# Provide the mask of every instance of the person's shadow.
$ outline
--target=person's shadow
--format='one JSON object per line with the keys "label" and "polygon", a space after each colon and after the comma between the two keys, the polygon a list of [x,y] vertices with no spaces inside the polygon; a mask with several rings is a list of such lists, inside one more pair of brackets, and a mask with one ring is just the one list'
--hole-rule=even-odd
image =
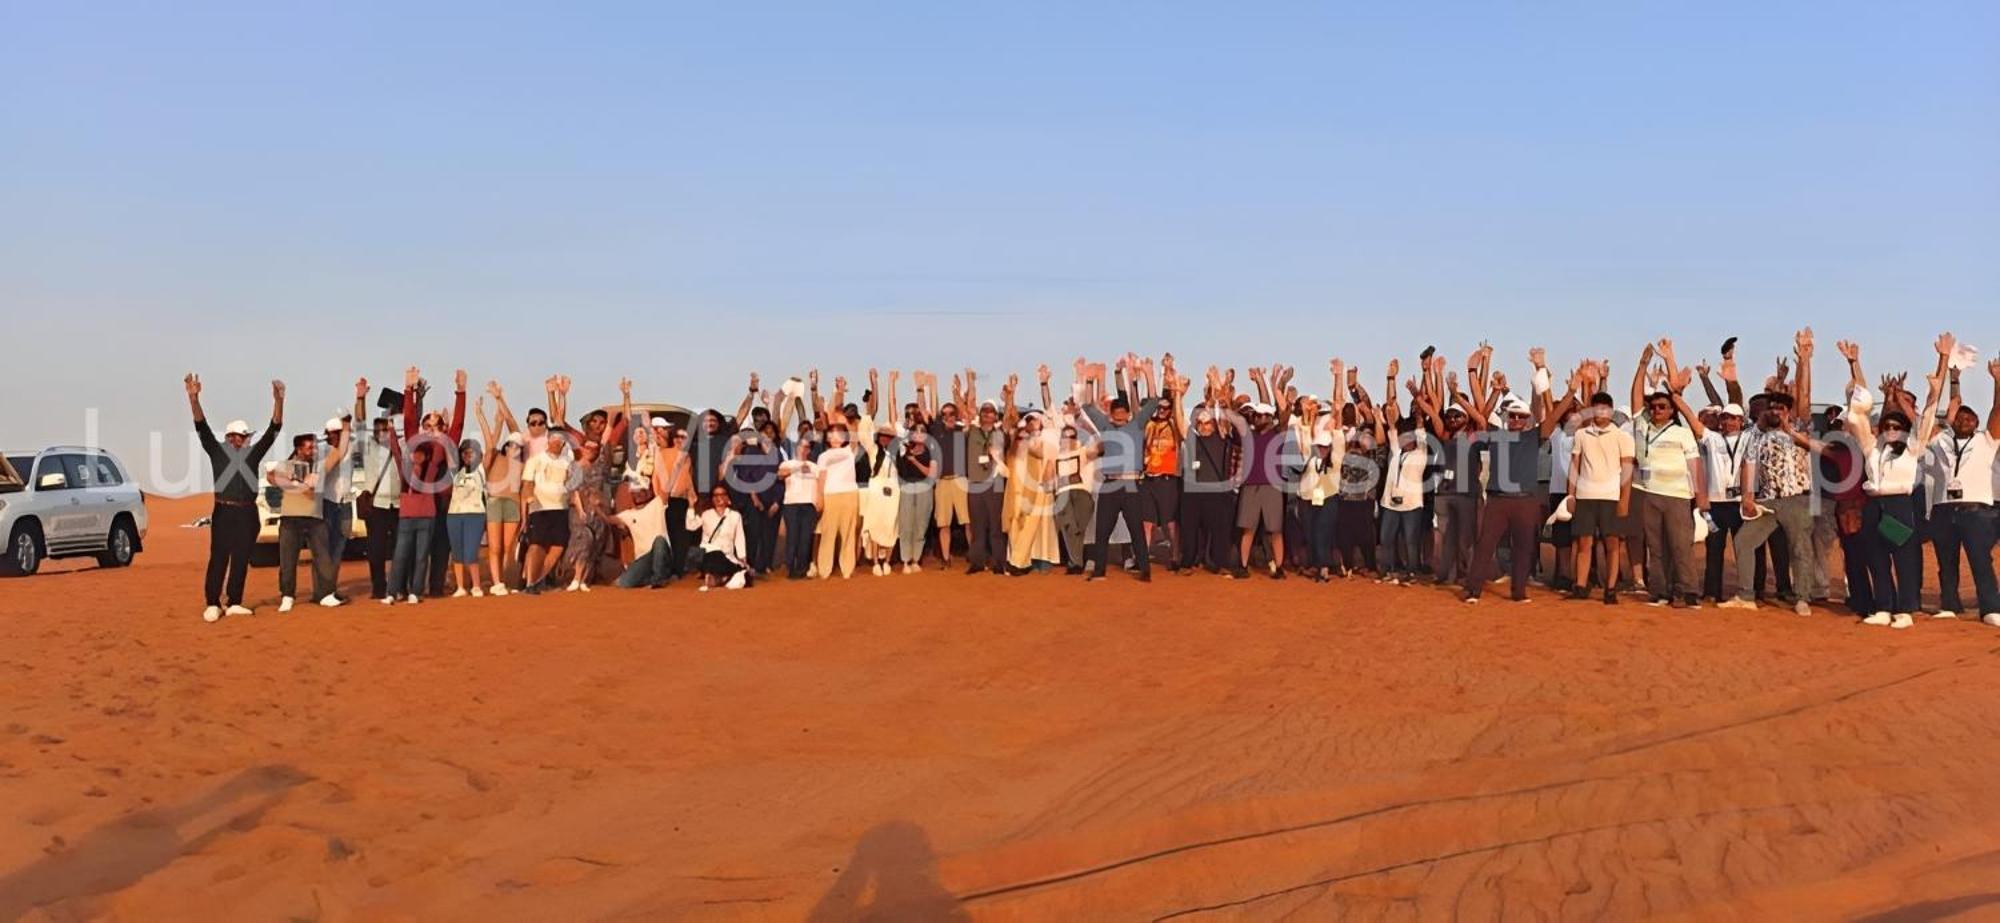
{"label": "person's shadow", "polygon": [[273,765],[243,770],[209,792],[186,803],[136,812],[101,826],[72,845],[49,852],[43,859],[0,877],[0,923],[17,919],[37,907],[68,900],[84,900],[124,888],[222,836],[256,827],[265,812],[283,799],[288,791],[311,778],[289,766]]}
{"label": "person's shadow", "polygon": [[859,839],[847,865],[809,914],[807,923],[846,923],[850,921],[970,921],[970,917],[937,879],[937,858],[923,829],[909,821],[890,821],[871,829]]}

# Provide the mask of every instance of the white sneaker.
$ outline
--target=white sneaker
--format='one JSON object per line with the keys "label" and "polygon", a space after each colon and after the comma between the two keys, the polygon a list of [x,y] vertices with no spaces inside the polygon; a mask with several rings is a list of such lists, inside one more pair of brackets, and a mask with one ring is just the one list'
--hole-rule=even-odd
{"label": "white sneaker", "polygon": [[919,573],[924,570],[919,562],[912,562],[909,566],[910,572]]}
{"label": "white sneaker", "polygon": [[334,594],[330,594],[319,600],[319,605],[328,608],[334,608],[342,606],[344,602],[341,598]]}
{"label": "white sneaker", "polygon": [[395,598],[390,596],[386,596],[376,600],[380,605],[389,606],[394,604]]}
{"label": "white sneaker", "polygon": [[1808,616],[1812,615],[1810,604],[1804,599],[1795,602],[1794,609],[1795,614],[1802,616]]}
{"label": "white sneaker", "polygon": [[231,616],[247,616],[253,614],[253,610],[239,604],[228,606],[224,613]]}
{"label": "white sneaker", "polygon": [[503,597],[509,595],[509,589],[503,584],[495,584],[492,589],[491,595],[497,597]]}
{"label": "white sneaker", "polygon": [[482,588],[475,586],[471,589],[470,594],[472,597],[479,598],[486,595]]}
{"label": "white sneaker", "polygon": [[592,586],[586,583],[579,583],[576,588],[578,591],[587,593],[592,591]]}
{"label": "white sneaker", "polygon": [[421,601],[420,597],[415,593],[407,594],[405,601],[407,604],[414,605],[419,604]]}
{"label": "white sneaker", "polygon": [[1879,626],[1887,626],[1891,624],[1892,620],[1891,614],[1885,611],[1878,611],[1861,620],[1864,625]]}
{"label": "white sneaker", "polygon": [[698,588],[698,592],[708,592],[711,588],[709,585],[705,583]]}
{"label": "white sneaker", "polygon": [[1737,598],[1732,597],[1724,600],[1717,604],[1717,608],[1728,609],[1755,610],[1758,606],[1754,601]]}
{"label": "white sneaker", "polygon": [[462,598],[470,595],[467,589],[463,587],[458,587],[452,595],[452,598]]}
{"label": "white sneaker", "polygon": [[1950,619],[1954,620],[1959,617],[1956,612],[1949,610],[1942,610],[1932,615],[1936,619]]}
{"label": "white sneaker", "polygon": [[1912,627],[1914,623],[1912,616],[1907,613],[1895,613],[1892,618],[1891,627],[1895,629],[1906,629]]}
{"label": "white sneaker", "polygon": [[817,567],[816,563],[808,566],[807,579],[814,579],[818,577]]}
{"label": "white sneaker", "polygon": [[217,606],[207,606],[203,612],[202,617],[205,622],[212,623],[217,621],[223,616],[223,611],[221,607]]}
{"label": "white sneaker", "polygon": [[739,571],[731,576],[725,585],[726,589],[737,590],[744,588],[747,584],[746,573]]}
{"label": "white sneaker", "polygon": [[277,612],[282,613],[287,613],[291,611],[294,605],[294,598],[290,596],[281,597]]}
{"label": "white sneaker", "polygon": [[1982,623],[1993,627],[2000,627],[2000,613],[1987,613],[1981,617]]}

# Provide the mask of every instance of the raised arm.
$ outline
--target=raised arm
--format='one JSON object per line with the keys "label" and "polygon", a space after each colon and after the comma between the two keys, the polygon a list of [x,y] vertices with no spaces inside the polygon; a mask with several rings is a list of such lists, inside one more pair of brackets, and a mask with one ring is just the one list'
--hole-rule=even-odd
{"label": "raised arm", "polygon": [[479,426],[481,437],[481,443],[489,460],[497,457],[500,450],[493,425],[489,423],[485,408],[485,397],[476,398],[474,409],[475,418]]}
{"label": "raised arm", "polygon": [[1634,373],[1630,389],[1630,407],[1636,412],[1645,405],[1645,393],[1646,375],[1655,356],[1655,344],[1649,341],[1643,349],[1638,360],[1635,364]]}
{"label": "raised arm", "polygon": [[1796,334],[1794,351],[1798,362],[1794,405],[1792,415],[1802,420],[1810,419],[1813,414],[1812,403],[1812,382],[1811,369],[1814,347],[1813,330],[1809,327],[1805,327]]}
{"label": "raised arm", "polygon": [[751,372],[749,377],[748,388],[744,396],[740,401],[733,420],[739,426],[748,419],[754,402],[760,390],[760,378],[757,372]]}
{"label": "raised arm", "polygon": [[871,367],[868,371],[868,388],[864,397],[865,409],[869,418],[873,420],[879,416],[881,399],[881,388],[878,370]]}
{"label": "raised arm", "polygon": [[414,438],[418,430],[420,421],[417,411],[417,384],[420,378],[420,372],[416,366],[410,366],[405,371],[402,408],[404,439]]}
{"label": "raised arm", "polygon": [[454,380],[455,390],[453,410],[446,426],[447,431],[454,446],[462,442],[466,407],[466,396],[467,374],[462,368],[455,372]]}
{"label": "raised arm", "polygon": [[1536,424],[1544,439],[1551,437],[1564,418],[1576,405],[1582,380],[1581,371],[1573,371],[1568,380],[1564,397],[1550,406],[1544,407],[1549,402],[1546,396],[1532,407],[1534,411],[1539,414]]}

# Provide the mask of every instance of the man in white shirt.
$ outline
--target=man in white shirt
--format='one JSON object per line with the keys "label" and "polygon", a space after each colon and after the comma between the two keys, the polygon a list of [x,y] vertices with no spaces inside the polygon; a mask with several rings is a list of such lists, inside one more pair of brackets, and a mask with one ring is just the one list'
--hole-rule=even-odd
{"label": "man in white shirt", "polygon": [[1643,543],[1650,565],[1646,568],[1651,604],[1686,608],[1699,605],[1692,543],[1694,512],[1707,510],[1709,504],[1699,447],[1700,422],[1681,396],[1681,389],[1692,381],[1692,371],[1675,368],[1672,341],[1664,338],[1658,343],[1658,354],[1666,364],[1666,388],[1641,395],[1644,421],[1635,421],[1635,498]]}
{"label": "man in white shirt", "polygon": [[1594,543],[1601,540],[1606,550],[1603,602],[1615,605],[1617,577],[1623,570],[1624,522],[1630,510],[1635,450],[1632,434],[1613,423],[1614,400],[1608,393],[1600,392],[1592,396],[1585,425],[1577,430],[1572,446],[1567,479],[1569,483],[1576,582],[1569,599],[1588,598],[1588,569]]}
{"label": "man in white shirt", "polygon": [[1994,399],[1982,429],[1978,414],[1959,402],[1959,371],[1951,370],[1950,430],[1936,437],[1931,444],[1931,468],[1944,482],[1931,484],[1933,506],[1929,523],[1939,569],[1940,617],[1954,617],[1963,610],[1959,579],[1959,555],[1962,550],[1972,573],[1978,607],[1983,623],[2000,628],[2000,588],[1997,583],[1991,554],[2000,530],[2000,510],[1996,510],[1996,448],[2000,448],[2000,359],[1993,360],[1986,366],[1994,381]]}
{"label": "man in white shirt", "polygon": [[573,484],[573,459],[566,449],[567,437],[563,430],[551,429],[547,435],[544,451],[530,457],[524,467],[522,479],[530,504],[525,531],[527,546],[527,559],[523,567],[523,591],[532,595],[541,592],[541,583],[546,574],[545,559],[551,552],[559,556],[569,543],[569,499]]}
{"label": "man in white shirt", "polygon": [[1703,595],[1713,603],[1724,600],[1722,579],[1725,550],[1743,524],[1740,505],[1742,467],[1754,438],[1744,430],[1744,410],[1740,404],[1732,402],[1722,407],[1716,416],[1717,428],[1704,428],[1698,437],[1702,449],[1709,513],[1713,526],[1706,540]]}

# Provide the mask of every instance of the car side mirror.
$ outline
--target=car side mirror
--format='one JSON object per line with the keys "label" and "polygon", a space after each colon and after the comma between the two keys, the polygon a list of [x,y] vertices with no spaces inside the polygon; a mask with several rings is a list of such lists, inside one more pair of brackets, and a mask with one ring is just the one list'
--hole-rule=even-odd
{"label": "car side mirror", "polygon": [[50,472],[40,476],[37,484],[38,490],[58,490],[67,487],[67,479],[65,473],[59,472]]}

